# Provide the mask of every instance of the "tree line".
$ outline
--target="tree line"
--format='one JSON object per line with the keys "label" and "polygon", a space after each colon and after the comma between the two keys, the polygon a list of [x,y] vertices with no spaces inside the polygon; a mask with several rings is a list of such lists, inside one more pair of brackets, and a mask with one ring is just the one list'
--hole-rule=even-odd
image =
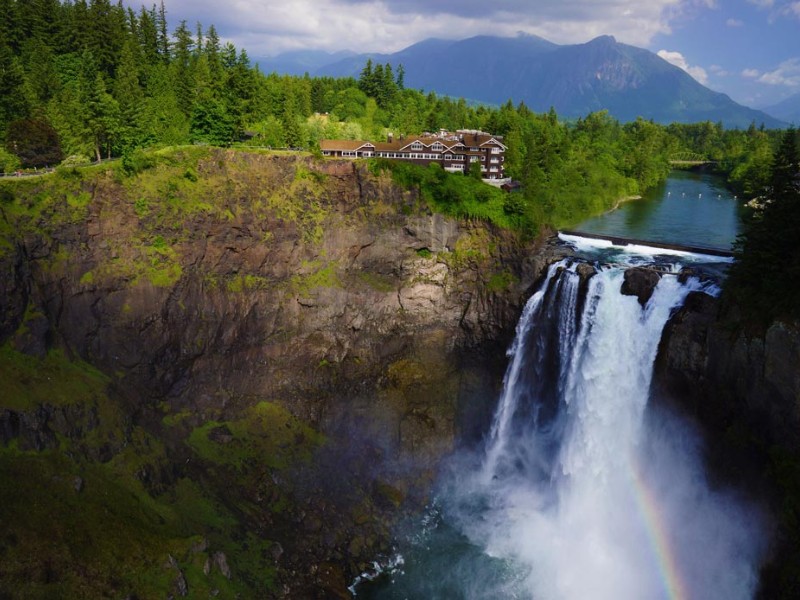
{"label": "tree line", "polygon": [[389,132],[408,135],[441,129],[480,129],[505,137],[507,174],[523,183],[523,192],[507,203],[507,210],[529,224],[566,225],[609,208],[624,197],[637,196],[665,179],[670,169],[670,157],[681,151],[693,151],[715,161],[717,166],[745,196],[758,196],[765,188],[780,135],[754,126],[745,131],[726,129],[714,123],[660,125],[641,118],[623,125],[602,110],[571,122],[560,119],[554,110],[536,114],[521,103],[492,107],[404,87],[404,67],[367,62],[357,79],[263,74],[244,51],[221,41],[215,27],[183,22],[169,32],[164,2],[137,10],[106,0],[0,0],[0,105],[0,168],[33,167],[123,155],[139,148],[198,143],[229,145],[235,142],[263,146],[315,149],[322,138],[382,140]]}

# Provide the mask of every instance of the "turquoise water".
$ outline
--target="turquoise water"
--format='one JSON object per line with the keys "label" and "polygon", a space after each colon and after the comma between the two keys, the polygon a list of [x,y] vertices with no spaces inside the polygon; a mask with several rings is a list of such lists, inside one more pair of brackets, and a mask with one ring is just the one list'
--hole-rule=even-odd
{"label": "turquoise water", "polygon": [[700,172],[674,171],[665,183],[650,191],[641,199],[624,203],[616,210],[580,223],[574,229],[582,232],[631,238],[642,240],[730,250],[740,230],[741,220],[740,202],[724,186],[724,182],[720,177]]}

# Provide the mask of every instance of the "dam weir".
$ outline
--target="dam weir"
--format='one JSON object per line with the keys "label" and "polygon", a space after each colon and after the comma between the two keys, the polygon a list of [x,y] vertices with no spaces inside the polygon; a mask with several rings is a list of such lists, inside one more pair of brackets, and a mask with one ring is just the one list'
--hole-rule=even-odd
{"label": "dam weir", "polygon": [[[759,562],[766,546],[760,514],[731,490],[711,489],[705,479],[701,455],[702,442],[692,428],[680,418],[648,403],[653,366],[664,326],[690,293],[718,294],[718,286],[708,278],[661,276],[647,302],[621,292],[626,268],[659,262],[659,271],[677,274],[688,265],[730,261],[727,257],[693,254],[680,249],[665,257],[661,247],[614,253],[614,264],[579,268],[582,259],[566,259],[552,265],[522,312],[508,356],[509,362],[493,418],[480,447],[457,452],[445,466],[428,513],[405,533],[394,555],[375,573],[367,574],[351,588],[359,598],[594,600],[748,599],[756,592]],[[606,242],[573,236],[561,236],[581,253],[606,248]]]}

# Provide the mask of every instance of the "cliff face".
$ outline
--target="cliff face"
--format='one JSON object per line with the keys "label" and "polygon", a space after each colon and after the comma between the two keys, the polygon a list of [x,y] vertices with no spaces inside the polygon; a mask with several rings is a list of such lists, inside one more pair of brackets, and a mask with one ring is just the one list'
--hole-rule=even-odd
{"label": "cliff face", "polygon": [[771,556],[762,568],[758,599],[795,597],[800,586],[800,577],[796,568],[800,555],[800,523],[796,517],[800,512],[800,330],[797,323],[774,322],[765,330],[752,331],[734,308],[721,315],[719,301],[702,294],[691,294],[684,305],[667,325],[659,351],[654,382],[657,398],[667,397],[679,410],[692,416],[710,436],[705,453],[712,477],[723,482],[734,482],[740,490],[746,490],[767,509],[773,521]]}
{"label": "cliff face", "polygon": [[682,308],[669,322],[664,332],[656,367],[659,384],[675,398],[682,398],[682,405],[713,430],[724,431],[737,421],[747,420],[754,433],[768,445],[774,444],[795,453],[800,453],[800,331],[795,323],[775,322],[764,331],[749,332],[737,315],[719,316],[719,300],[700,293],[692,293]]}
{"label": "cliff face", "polygon": [[[186,585],[226,590],[227,583],[209,583],[222,559],[231,581],[251,592],[327,597],[344,594],[344,583],[374,557],[387,552],[388,528],[400,509],[423,502],[435,465],[459,440],[476,436],[490,411],[522,302],[548,260],[548,250],[481,223],[461,223],[426,211],[416,197],[354,163],[200,149],[158,157],[137,174],[101,169],[93,173],[66,173],[4,188],[0,334],[7,372],[20,378],[56,356],[100,369],[87,377],[100,391],[47,400],[33,395],[0,405],[0,442],[29,452],[67,445],[88,461],[116,462],[129,446],[144,456],[131,468],[135,486],[175,510],[181,486],[190,485],[232,522],[224,528],[212,519],[175,523],[176,535],[188,540],[159,572],[179,594]],[[231,542],[231,529],[259,539],[260,569],[274,574],[259,586],[248,579],[250,554]],[[192,580],[191,564],[206,555],[206,579]],[[121,431],[103,430],[104,414],[111,412]],[[70,471],[87,477],[79,460]],[[229,551],[221,557],[212,552],[214,544]],[[72,373],[66,365],[52,373]]]}

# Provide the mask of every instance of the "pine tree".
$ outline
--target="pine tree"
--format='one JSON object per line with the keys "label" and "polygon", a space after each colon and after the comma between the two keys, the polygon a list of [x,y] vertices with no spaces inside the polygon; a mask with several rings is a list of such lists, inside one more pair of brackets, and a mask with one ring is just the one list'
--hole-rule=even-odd
{"label": "pine tree", "polygon": [[113,95],[119,107],[120,123],[120,144],[123,148],[136,147],[142,136],[142,115],[144,100],[144,95],[140,82],[139,67],[135,56],[137,47],[136,42],[130,37],[123,47],[113,87]]}
{"label": "pine tree", "polygon": [[87,106],[89,119],[88,124],[92,137],[96,157],[98,161],[102,159],[102,151],[105,150],[107,157],[111,157],[114,142],[118,139],[120,131],[120,111],[118,103],[108,91],[102,74],[97,72],[92,90],[88,98]]}
{"label": "pine tree", "polygon": [[20,60],[16,57],[8,46],[0,44],[0,82],[0,136],[4,132],[8,123],[28,115],[29,107],[25,92],[25,74]]}
{"label": "pine tree", "polygon": [[23,37],[19,29],[19,21],[18,6],[16,0],[0,0],[0,15],[3,15],[0,19],[0,46],[6,45],[11,51],[19,51],[19,43],[22,41]]}
{"label": "pine tree", "polygon": [[142,7],[139,14],[138,39],[139,45],[142,51],[144,61],[147,66],[155,66],[160,60],[159,32],[157,26],[157,16],[155,11],[155,7],[149,11]]}
{"label": "pine tree", "polygon": [[368,59],[367,62],[361,72],[358,82],[358,86],[367,96],[374,97],[375,92],[373,66],[372,59]]}
{"label": "pine tree", "polygon": [[27,75],[27,87],[31,104],[35,106],[45,105],[57,92],[60,87],[59,75],[55,66],[55,57],[49,46],[39,39],[35,38],[26,43],[24,59]]}
{"label": "pine tree", "polygon": [[195,86],[194,74],[192,70],[192,53],[194,42],[190,32],[186,26],[186,21],[181,21],[175,32],[174,56],[171,66],[173,70],[175,90],[179,105],[186,116],[191,115],[193,109]]}
{"label": "pine tree", "polygon": [[211,25],[206,33],[205,46],[204,50],[207,58],[212,86],[218,89],[224,84],[224,73],[220,56],[220,40],[215,27]]}
{"label": "pine tree", "polygon": [[800,247],[797,243],[797,236],[800,229],[800,156],[798,152],[798,133],[791,127],[783,136],[771,170],[769,198],[761,214],[756,214],[747,225],[744,232],[737,241],[736,254],[737,261],[731,270],[726,289],[735,296],[753,318],[766,323],[773,318],[787,317],[800,319]]}
{"label": "pine tree", "polygon": [[157,41],[158,53],[164,63],[168,63],[170,59],[170,45],[165,5],[163,0],[161,0],[160,7],[155,19],[155,23],[158,33]]}

